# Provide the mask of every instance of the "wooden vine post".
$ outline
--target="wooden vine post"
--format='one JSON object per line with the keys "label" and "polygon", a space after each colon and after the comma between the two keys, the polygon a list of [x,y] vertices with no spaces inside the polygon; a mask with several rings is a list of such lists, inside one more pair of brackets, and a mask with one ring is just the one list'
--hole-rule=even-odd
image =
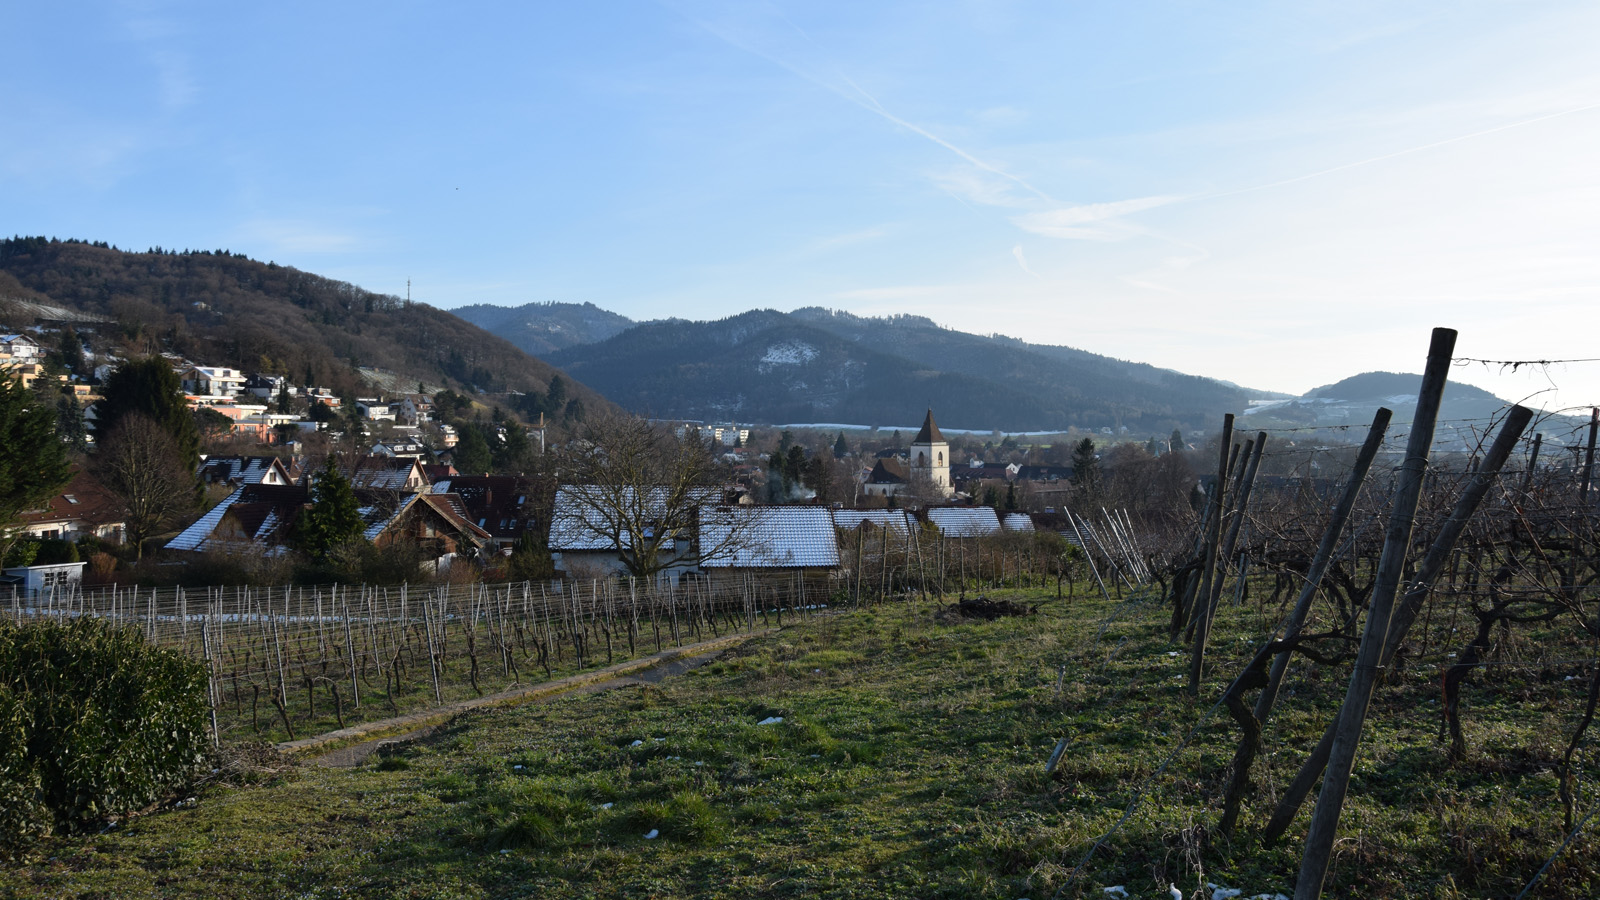
{"label": "wooden vine post", "polygon": [[1452,359],[1457,334],[1453,329],[1436,328],[1433,332],[1415,416],[1392,507],[1369,604],[1363,637],[1338,720],[1323,786],[1311,822],[1296,886],[1295,900],[1316,900],[1320,898],[1354,761],[1383,654],[1394,603],[1408,553],[1413,524],[1427,470],[1437,416]]}

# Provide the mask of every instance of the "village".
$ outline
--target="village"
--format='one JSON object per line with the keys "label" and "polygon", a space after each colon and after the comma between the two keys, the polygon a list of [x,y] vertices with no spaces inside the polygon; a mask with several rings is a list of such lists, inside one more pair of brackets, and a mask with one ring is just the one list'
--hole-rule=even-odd
{"label": "village", "polygon": [[[183,500],[182,478],[167,472],[168,482],[152,491],[146,478],[108,484],[96,445],[105,434],[101,385],[115,379],[128,354],[95,332],[107,324],[58,309],[38,308],[33,327],[0,335],[0,369],[33,395],[56,405],[59,438],[77,449],[69,481],[39,506],[18,511],[3,577],[23,593],[131,582],[198,585],[210,580],[272,584],[306,580],[451,581],[632,576],[671,580],[730,573],[843,579],[840,546],[861,528],[965,540],[1040,532],[1081,548],[1100,538],[1086,520],[1074,521],[1065,499],[1115,502],[1149,490],[1107,492],[1103,472],[1159,469],[1166,505],[1185,503],[1196,479],[1171,442],[1123,443],[1105,467],[1089,437],[1067,452],[1023,448],[1015,438],[947,441],[930,409],[913,437],[859,428],[856,439],[768,427],[609,417],[610,434],[650,431],[648,452],[694,464],[618,487],[608,466],[584,467],[580,458],[610,454],[604,428],[522,422],[506,412],[519,398],[470,397],[446,390],[382,391],[354,397],[278,374],[196,363],[169,353],[146,358],[176,389],[162,404],[176,404],[197,435],[194,502],[151,503],[150,492]],[[306,515],[322,507],[335,479],[359,522],[344,536],[367,548],[366,555],[306,544]],[[1132,556],[1134,523],[1121,511],[1110,521],[1122,544],[1101,554]],[[691,495],[669,497],[665,482],[689,476],[695,484]],[[642,472],[657,461],[638,460]]]}

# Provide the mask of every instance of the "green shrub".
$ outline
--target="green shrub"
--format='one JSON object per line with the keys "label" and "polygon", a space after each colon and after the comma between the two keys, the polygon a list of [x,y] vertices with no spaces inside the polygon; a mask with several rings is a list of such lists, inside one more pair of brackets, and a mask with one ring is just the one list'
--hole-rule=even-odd
{"label": "green shrub", "polygon": [[147,644],[137,630],[112,626],[103,620],[86,617],[66,622],[0,623],[0,855],[15,855],[36,837],[55,831],[73,831],[144,806],[187,784],[206,754],[206,678],[203,664]]}

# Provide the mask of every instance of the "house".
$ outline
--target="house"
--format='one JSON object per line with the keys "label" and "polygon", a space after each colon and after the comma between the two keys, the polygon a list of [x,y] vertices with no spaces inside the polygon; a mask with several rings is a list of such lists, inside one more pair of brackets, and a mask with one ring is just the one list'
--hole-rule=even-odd
{"label": "house", "polygon": [[45,355],[44,351],[34,340],[23,334],[2,334],[0,338],[0,363],[12,362],[17,363],[27,363],[40,362]]}
{"label": "house", "polygon": [[265,374],[257,374],[249,377],[245,383],[245,392],[262,399],[275,400],[281,391],[292,397],[298,395],[299,389],[288,381],[287,377]]}
{"label": "house", "polygon": [[888,529],[903,533],[914,533],[917,528],[917,521],[911,513],[900,509],[834,509],[832,513],[835,526],[838,530],[853,531],[859,528],[876,529]]}
{"label": "house", "polygon": [[364,418],[371,421],[394,421],[396,416],[393,406],[377,398],[358,398],[356,402],[356,408],[359,414]]}
{"label": "house", "polygon": [[[704,506],[700,508],[697,525],[698,569],[709,576],[778,573],[797,576],[801,582],[824,580],[842,565],[832,511],[824,507],[811,506],[719,507]],[[825,582],[816,586],[818,593],[826,597],[826,586]]]}
{"label": "house", "polygon": [[246,377],[239,369],[196,365],[186,367],[180,374],[180,382],[186,392],[203,396],[232,397],[244,392]]}
{"label": "house", "polygon": [[412,457],[393,457],[377,455],[368,455],[359,458],[345,468],[345,474],[355,488],[362,489],[378,489],[410,493],[422,491],[429,484],[419,459]]}
{"label": "house", "polygon": [[197,475],[207,485],[222,484],[235,487],[244,484],[292,485],[295,480],[281,459],[273,456],[248,456],[233,455],[203,457]]}
{"label": "house", "polygon": [[0,357],[0,372],[5,376],[18,379],[23,387],[30,389],[39,381],[49,382],[54,381],[64,384],[69,383],[66,375],[50,375],[42,364],[33,362],[8,364],[6,360]]}
{"label": "house", "polygon": [[[312,500],[309,488],[297,485],[271,485],[245,483],[166,545],[166,549],[197,552],[216,551],[244,552],[275,556],[288,552],[293,544],[294,526]],[[359,489],[355,492],[364,526],[363,537],[380,548],[401,539],[417,542],[437,568],[460,555],[476,557],[493,549],[491,536],[467,520],[464,505],[454,495],[400,494],[385,490]]]}
{"label": "house", "polygon": [[375,443],[369,451],[373,456],[419,458],[427,453],[427,449],[415,441],[405,440],[392,440],[384,442]]}
{"label": "house", "polygon": [[993,535],[1001,532],[1001,524],[994,508],[979,505],[978,507],[936,507],[926,510],[926,517],[940,532],[943,536],[950,538],[966,538]]}
{"label": "house", "polygon": [[[625,552],[632,552],[633,526],[642,527],[648,540],[655,540],[655,522],[672,515],[682,517],[683,509],[669,510],[667,489],[658,487],[637,491],[629,487],[612,491],[593,485],[562,485],[557,488],[552,510],[548,544],[557,571],[570,575],[583,571],[600,575],[626,574]],[[675,581],[679,576],[695,570],[694,533],[686,530],[668,536],[657,544],[662,566],[657,576]],[[690,492],[687,506],[708,506],[721,498],[718,488],[701,488]]]}
{"label": "house", "polygon": [[437,494],[452,494],[459,497],[465,508],[467,518],[490,535],[499,548],[509,550],[529,530],[538,528],[533,481],[525,477],[508,475],[458,476],[451,467],[443,467],[451,473],[436,479],[431,490]]}
{"label": "house", "polygon": [[295,522],[310,500],[309,491],[305,486],[245,483],[190,525],[165,545],[165,549],[198,552],[222,550],[261,553],[269,557],[288,552]]}
{"label": "house", "polygon": [[864,493],[868,496],[892,497],[901,492],[910,481],[910,475],[903,463],[897,458],[891,456],[887,458],[878,458],[867,476],[863,485]]}
{"label": "house", "polygon": [[117,543],[122,543],[126,513],[123,502],[107,488],[85,470],[77,469],[61,492],[51,496],[45,506],[20,513],[17,527],[21,533],[38,538],[59,538],[71,540],[90,535]]}

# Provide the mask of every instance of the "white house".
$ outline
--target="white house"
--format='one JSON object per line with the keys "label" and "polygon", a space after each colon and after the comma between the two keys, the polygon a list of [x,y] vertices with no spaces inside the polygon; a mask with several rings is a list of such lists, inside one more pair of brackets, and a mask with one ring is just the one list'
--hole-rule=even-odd
{"label": "white house", "polygon": [[0,362],[32,363],[41,360],[45,354],[41,347],[34,341],[25,335],[19,334],[0,335]]}

